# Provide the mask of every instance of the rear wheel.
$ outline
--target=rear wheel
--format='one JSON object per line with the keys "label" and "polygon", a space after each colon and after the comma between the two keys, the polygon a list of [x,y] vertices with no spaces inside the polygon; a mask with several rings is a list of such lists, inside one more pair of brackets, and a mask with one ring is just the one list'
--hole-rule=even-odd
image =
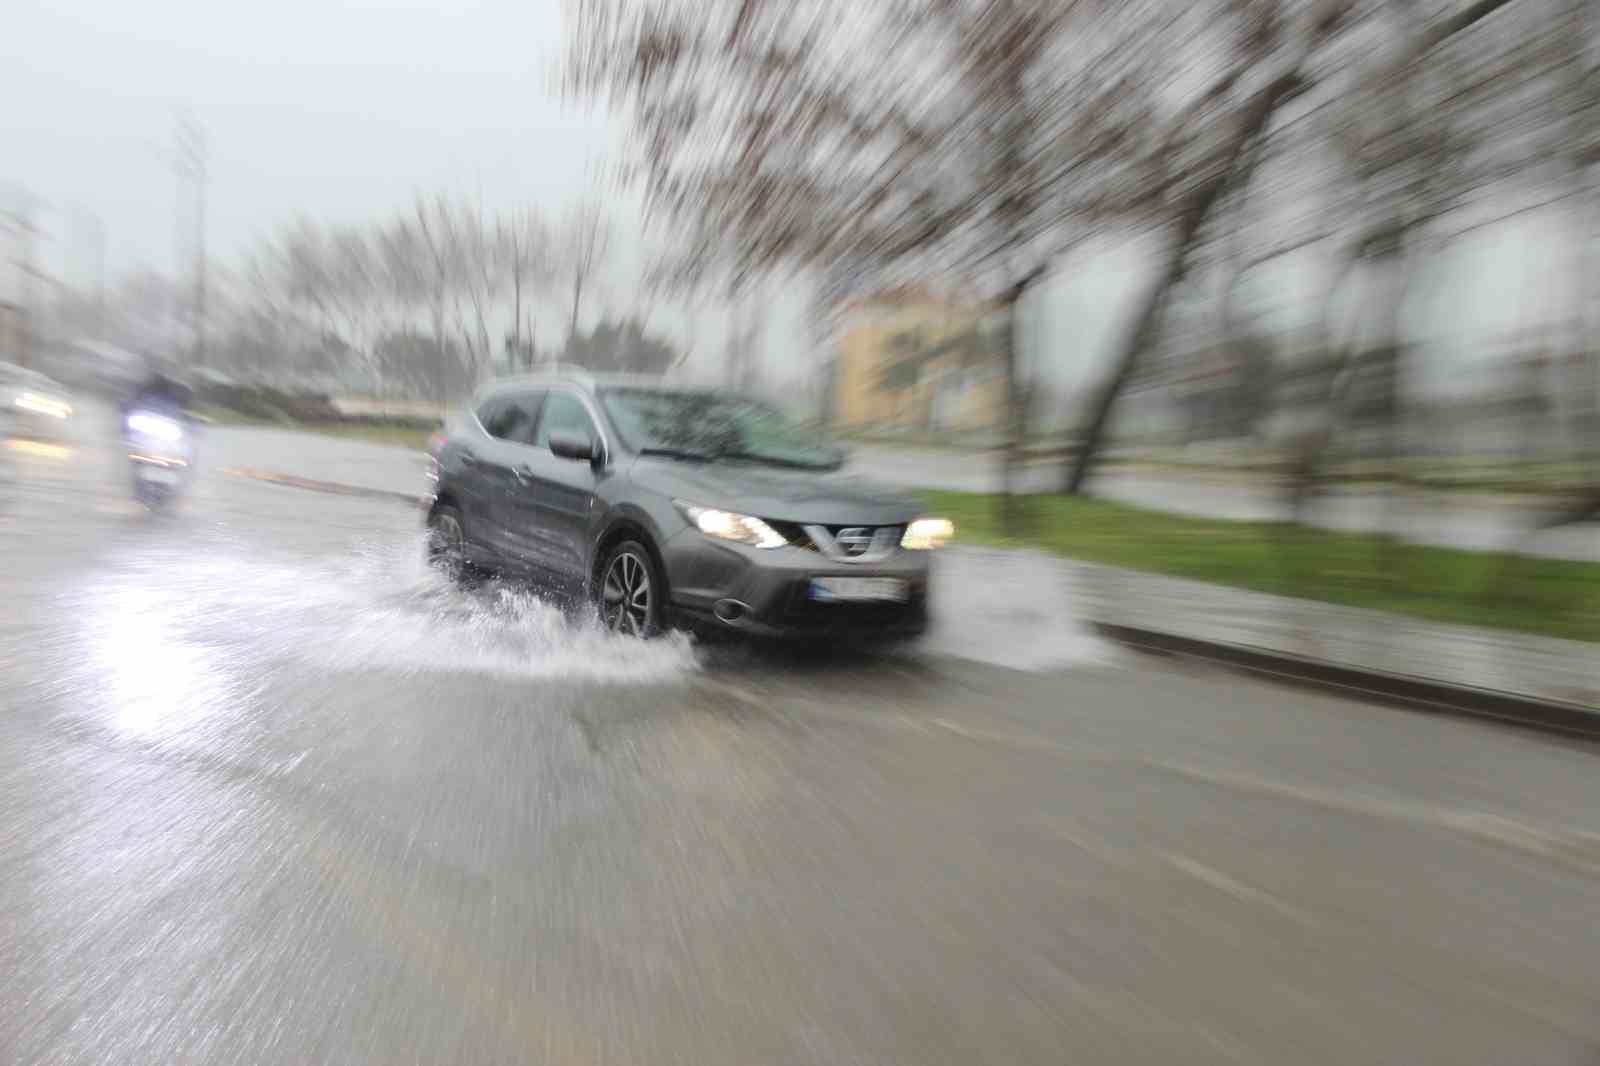
{"label": "rear wheel", "polygon": [[662,631],[662,599],[664,588],[651,555],[643,545],[635,541],[624,541],[616,546],[607,556],[602,566],[597,599],[602,622],[609,631],[620,634],[644,637],[656,636]]}

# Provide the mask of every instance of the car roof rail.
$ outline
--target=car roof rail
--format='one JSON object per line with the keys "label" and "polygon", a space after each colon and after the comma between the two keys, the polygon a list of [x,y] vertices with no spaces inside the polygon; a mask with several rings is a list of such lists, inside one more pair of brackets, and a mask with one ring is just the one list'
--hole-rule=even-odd
{"label": "car roof rail", "polygon": [[593,388],[596,382],[593,374],[586,369],[576,365],[557,365],[536,369],[530,372],[496,379],[489,383],[493,389],[509,385],[547,383],[553,381],[565,381]]}

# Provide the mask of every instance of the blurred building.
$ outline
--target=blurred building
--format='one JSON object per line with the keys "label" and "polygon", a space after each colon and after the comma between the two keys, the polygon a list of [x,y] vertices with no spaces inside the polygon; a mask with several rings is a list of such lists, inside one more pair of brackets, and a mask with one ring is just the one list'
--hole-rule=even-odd
{"label": "blurred building", "polygon": [[830,413],[835,428],[934,434],[979,433],[1003,424],[1007,394],[1005,310],[989,305],[951,300],[921,288],[902,288],[877,292],[851,301],[844,310]]}

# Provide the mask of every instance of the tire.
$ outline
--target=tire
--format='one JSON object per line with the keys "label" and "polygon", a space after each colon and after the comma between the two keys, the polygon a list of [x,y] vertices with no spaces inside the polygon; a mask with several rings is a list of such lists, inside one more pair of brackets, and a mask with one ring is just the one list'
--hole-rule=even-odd
{"label": "tire", "polygon": [[134,493],[135,501],[151,513],[160,513],[166,511],[169,507],[175,494],[172,490],[147,484],[142,481],[135,481]]}
{"label": "tire", "polygon": [[459,510],[449,505],[442,505],[433,509],[427,519],[427,556],[429,563],[437,568],[452,580],[462,580],[468,575],[469,567],[467,560],[464,528]]}
{"label": "tire", "polygon": [[663,620],[665,584],[650,552],[639,541],[627,540],[616,545],[606,556],[599,570],[594,596],[602,625],[612,633],[648,638],[659,635],[664,631]]}

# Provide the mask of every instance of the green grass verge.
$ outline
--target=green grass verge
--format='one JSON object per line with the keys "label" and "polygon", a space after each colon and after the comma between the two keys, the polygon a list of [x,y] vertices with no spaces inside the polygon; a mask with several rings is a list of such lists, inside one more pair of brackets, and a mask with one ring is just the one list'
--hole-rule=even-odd
{"label": "green grass verge", "polygon": [[1019,497],[1023,518],[1020,533],[1002,532],[995,495],[931,491],[920,493],[932,511],[956,522],[958,543],[1037,548],[1085,561],[1446,622],[1507,629],[1560,638],[1600,642],[1600,564],[1503,555],[1406,544],[1375,536],[1290,527],[1281,523],[1236,522],[1167,514],[1094,499],[1059,496]]}

